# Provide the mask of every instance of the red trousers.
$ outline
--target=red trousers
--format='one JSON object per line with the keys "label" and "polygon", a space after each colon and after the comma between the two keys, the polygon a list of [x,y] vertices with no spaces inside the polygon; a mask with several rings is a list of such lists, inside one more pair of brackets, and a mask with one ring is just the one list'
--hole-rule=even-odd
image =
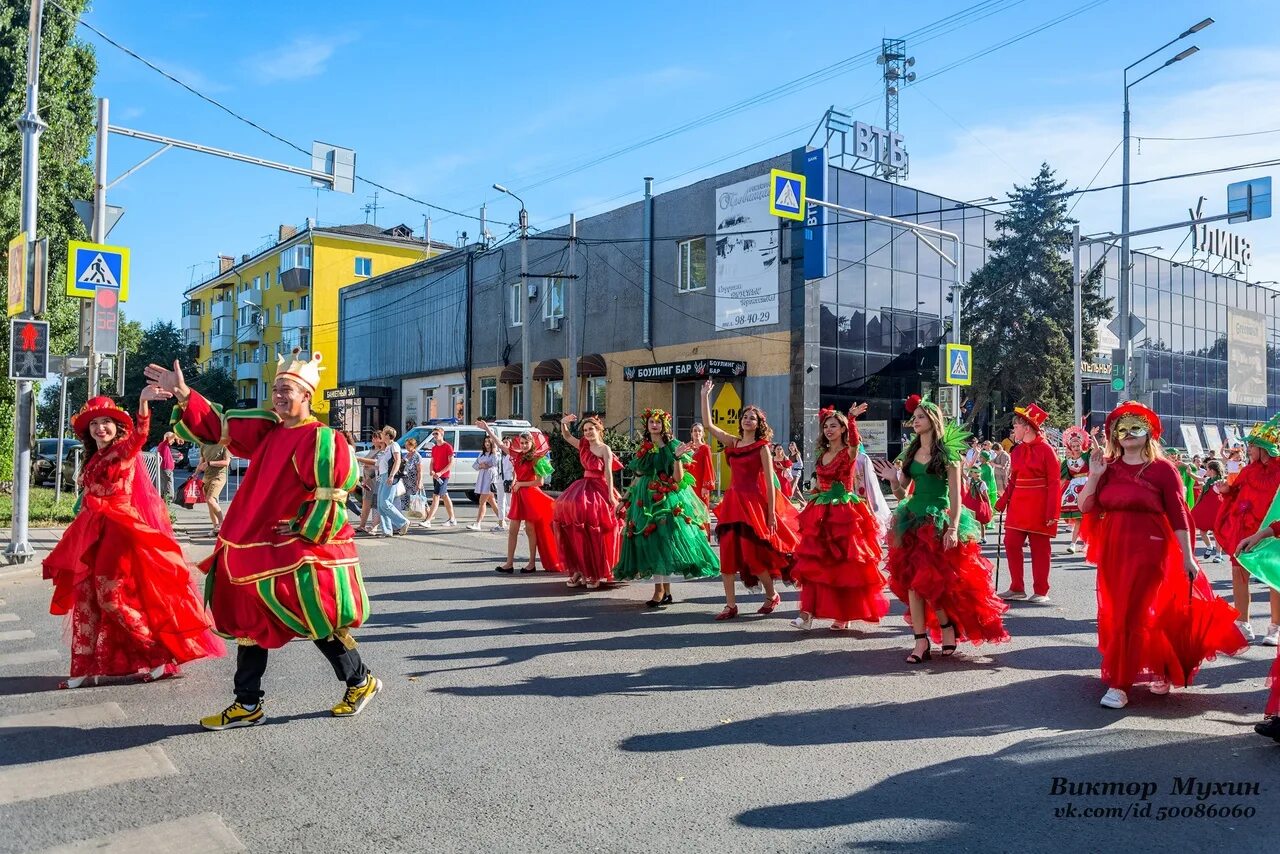
{"label": "red trousers", "polygon": [[1051,561],[1051,538],[1047,535],[1030,533],[1020,530],[1006,529],[1005,542],[1006,554],[1010,572],[1010,591],[1025,591],[1023,548],[1029,539],[1030,545],[1034,595],[1047,595],[1049,591],[1049,576]]}

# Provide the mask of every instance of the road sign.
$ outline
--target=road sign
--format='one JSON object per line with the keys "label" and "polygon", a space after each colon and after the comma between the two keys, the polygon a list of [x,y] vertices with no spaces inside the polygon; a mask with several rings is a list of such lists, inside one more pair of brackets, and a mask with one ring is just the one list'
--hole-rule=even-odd
{"label": "road sign", "polygon": [[[1130,313],[1129,318],[1129,335],[1130,339],[1136,338],[1145,328],[1145,323],[1139,319],[1136,315]],[[1118,338],[1120,337],[1122,326],[1120,317],[1118,315],[1105,327],[1110,331]]]}
{"label": "road sign", "polygon": [[1229,184],[1227,188],[1228,201],[1227,210],[1229,214],[1235,214],[1227,222],[1234,223],[1270,218],[1271,214],[1271,176]]}
{"label": "road sign", "polygon": [[99,356],[116,354],[119,344],[119,303],[117,291],[109,288],[100,288],[94,296],[93,320],[94,332],[93,349]]}
{"label": "road sign", "polygon": [[972,384],[972,347],[968,345],[948,343],[946,347],[946,373],[945,382],[950,385],[968,386]]}
{"label": "road sign", "polygon": [[27,253],[28,241],[26,232],[21,232],[8,244],[7,267],[8,313],[11,317],[26,311]]}
{"label": "road sign", "polygon": [[49,360],[49,324],[45,321],[18,318],[11,319],[9,365],[9,378],[13,380],[44,380],[48,372]]}
{"label": "road sign", "polygon": [[130,253],[127,247],[104,245],[71,240],[68,245],[67,280],[67,295],[92,299],[99,288],[117,289],[120,302],[127,301],[130,257]]}
{"label": "road sign", "polygon": [[806,176],[777,169],[772,169],[770,175],[770,200],[769,209],[771,214],[782,218],[800,221],[804,220],[804,205],[806,186]]}

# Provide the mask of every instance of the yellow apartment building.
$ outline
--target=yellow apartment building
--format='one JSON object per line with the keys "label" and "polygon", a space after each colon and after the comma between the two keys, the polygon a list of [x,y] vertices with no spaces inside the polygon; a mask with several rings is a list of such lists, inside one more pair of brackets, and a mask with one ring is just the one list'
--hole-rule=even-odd
{"label": "yellow apartment building", "polygon": [[219,256],[219,273],[185,291],[180,325],[191,359],[203,367],[220,366],[234,378],[239,406],[250,408],[267,404],[277,356],[290,354],[294,348],[321,354],[327,370],[321,371],[321,385],[312,401],[318,418],[328,418],[324,392],[337,386],[338,346],[338,291],[345,287],[448,251],[454,247],[433,240],[429,245],[404,224],[386,228],[375,225],[319,226],[309,223],[301,228],[281,224],[274,244],[239,257]]}

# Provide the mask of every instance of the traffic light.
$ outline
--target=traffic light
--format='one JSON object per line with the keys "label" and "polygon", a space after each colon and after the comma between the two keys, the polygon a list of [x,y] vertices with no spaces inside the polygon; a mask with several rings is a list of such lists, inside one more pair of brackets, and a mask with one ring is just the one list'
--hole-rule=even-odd
{"label": "traffic light", "polygon": [[1126,387],[1126,382],[1127,354],[1125,348],[1116,348],[1112,350],[1111,373],[1111,387],[1114,392],[1124,392]]}

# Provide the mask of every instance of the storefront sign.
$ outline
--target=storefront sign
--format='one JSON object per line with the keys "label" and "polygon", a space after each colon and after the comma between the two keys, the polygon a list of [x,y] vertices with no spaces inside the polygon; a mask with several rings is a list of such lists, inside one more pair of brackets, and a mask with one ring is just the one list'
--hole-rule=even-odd
{"label": "storefront sign", "polygon": [[365,398],[391,398],[391,390],[383,387],[348,386],[333,389],[329,389],[324,392],[324,399],[328,401]]}
{"label": "storefront sign", "polygon": [[709,377],[718,378],[729,378],[745,376],[747,371],[747,363],[743,361],[734,361],[710,359],[700,359],[679,362],[632,366],[625,366],[623,370],[623,380],[630,382],[654,382],[704,379]]}
{"label": "storefront sign", "polygon": [[907,166],[907,154],[905,150],[903,135],[861,122],[853,122],[853,153],[855,157],[875,162],[896,170],[904,170]]}
{"label": "storefront sign", "polygon": [[[827,274],[827,242],[826,209],[819,205],[807,204],[804,225],[803,249],[804,253],[804,275],[806,279],[824,278]],[[827,166],[825,148],[819,148],[805,153],[804,171],[810,199],[826,200]]]}
{"label": "storefront sign", "polygon": [[864,452],[869,456],[875,458],[888,458],[888,442],[889,422],[884,420],[878,421],[866,421],[858,420],[857,425],[861,437]]}
{"label": "storefront sign", "polygon": [[1266,370],[1266,318],[1263,314],[1236,309],[1228,309],[1227,352],[1227,381],[1228,403],[1232,405],[1267,406]]}
{"label": "storefront sign", "polygon": [[779,320],[779,271],[780,263],[779,228],[776,218],[770,215],[770,176],[762,175],[716,190],[716,329],[727,330],[777,324]]}
{"label": "storefront sign", "polygon": [[1252,263],[1252,251],[1250,242],[1241,236],[1202,224],[1193,227],[1194,243],[1193,248],[1225,259],[1240,265],[1248,265]]}

